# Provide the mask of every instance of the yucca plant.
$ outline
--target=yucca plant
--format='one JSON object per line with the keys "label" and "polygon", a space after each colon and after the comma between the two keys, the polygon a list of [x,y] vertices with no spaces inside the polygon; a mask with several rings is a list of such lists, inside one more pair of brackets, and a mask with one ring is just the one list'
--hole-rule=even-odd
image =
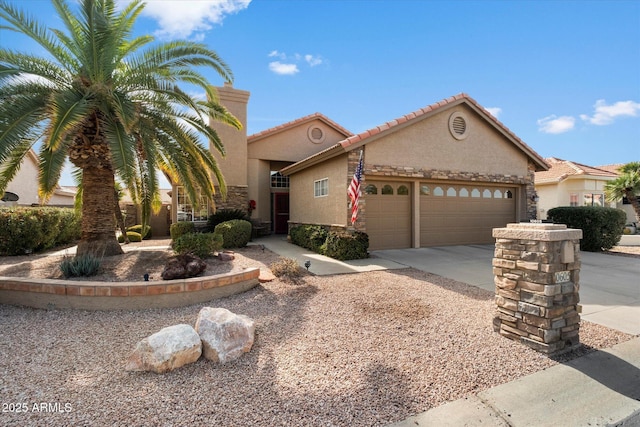
{"label": "yucca plant", "polygon": [[86,254],[73,257],[65,257],[61,263],[60,268],[65,278],[76,277],[87,277],[96,275],[98,273],[101,263],[100,259],[90,254]]}

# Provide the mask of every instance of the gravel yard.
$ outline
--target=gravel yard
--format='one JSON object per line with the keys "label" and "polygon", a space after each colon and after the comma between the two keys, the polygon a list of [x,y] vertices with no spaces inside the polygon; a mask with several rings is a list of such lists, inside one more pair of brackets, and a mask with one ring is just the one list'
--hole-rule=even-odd
{"label": "gravel yard", "polygon": [[[588,322],[581,322],[581,348],[554,361],[493,332],[492,319],[494,312],[493,293],[444,278],[411,269],[318,277],[307,275],[296,284],[279,280],[263,284],[245,293],[211,302],[207,306],[223,307],[256,320],[256,340],[252,351],[234,362],[219,366],[203,359],[165,375],[124,372],[124,363],[137,341],[167,326],[182,323],[194,324],[201,305],[172,309],[115,312],[49,311],[0,305],[0,362],[2,409],[0,425],[196,426],[205,425],[244,426],[383,426],[445,403],[546,368],[567,359],[628,340],[631,336]],[[235,263],[267,265],[278,256],[252,248],[239,251]],[[57,410],[53,413],[34,411],[34,403],[37,409]]]}

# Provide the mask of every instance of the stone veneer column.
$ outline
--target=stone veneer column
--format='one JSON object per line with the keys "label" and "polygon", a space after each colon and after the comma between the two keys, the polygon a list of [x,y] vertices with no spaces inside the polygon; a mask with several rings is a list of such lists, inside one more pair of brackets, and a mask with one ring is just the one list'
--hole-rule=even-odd
{"label": "stone veneer column", "polygon": [[570,229],[561,224],[521,223],[493,230],[493,236],[496,240],[493,264],[494,279],[496,286],[496,298],[497,311],[493,322],[494,330],[504,336],[522,343],[536,350],[549,355],[571,350],[579,344],[579,272],[580,268],[579,241],[582,236],[582,230]]}

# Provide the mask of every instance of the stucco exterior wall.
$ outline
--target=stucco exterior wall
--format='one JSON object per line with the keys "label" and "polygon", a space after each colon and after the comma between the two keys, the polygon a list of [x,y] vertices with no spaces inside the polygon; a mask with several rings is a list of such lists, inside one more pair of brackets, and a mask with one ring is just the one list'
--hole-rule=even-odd
{"label": "stucco exterior wall", "polygon": [[[259,139],[249,142],[248,147],[248,156],[252,159],[259,159],[279,161],[297,162],[329,147],[344,139],[344,135],[325,123],[319,119],[315,119],[289,128],[282,132],[277,132]],[[310,129],[318,127],[322,132],[324,136],[321,142],[315,141],[310,138]]]}
{"label": "stucco exterior wall", "polygon": [[216,130],[224,146],[226,153],[224,158],[214,149],[212,143],[209,148],[216,158],[228,186],[247,186],[247,135],[246,131],[247,115],[247,105],[250,94],[248,91],[238,90],[229,85],[217,88],[221,104],[225,106],[243,125],[242,129],[238,130],[230,126],[219,123],[213,120],[210,121],[210,125]]}
{"label": "stucco exterior wall", "polygon": [[249,184],[248,189],[249,200],[256,200],[256,209],[252,214],[252,218],[259,218],[264,221],[270,221],[270,184],[269,180],[270,168],[270,162],[257,159],[248,159],[248,174]]}
{"label": "stucco exterior wall", "polygon": [[[290,198],[290,221],[297,223],[301,222],[328,225],[347,225],[347,211],[346,207],[348,202],[347,191],[347,153],[334,158],[320,165],[314,166],[295,174],[291,177]],[[314,197],[314,181],[328,178],[329,189],[327,196],[319,197]]]}
{"label": "stucco exterior wall", "polygon": [[[605,183],[611,179],[605,178],[589,176],[576,176],[570,177],[562,181],[553,183],[536,184],[536,191],[539,197],[538,208],[538,213],[539,219],[547,219],[547,212],[552,208],[571,205],[571,194],[577,194],[577,200],[578,206],[582,206],[584,194],[596,193],[597,194],[604,194]],[[605,202],[605,206],[610,207],[616,207],[615,203],[613,204]]]}
{"label": "stucco exterior wall", "polygon": [[[468,107],[460,105],[428,117],[420,121],[367,144],[367,164],[411,167],[415,169],[428,169],[483,173],[489,173],[499,175],[511,175],[524,177],[528,175],[526,156],[514,146],[511,142]],[[456,112],[463,114],[468,126],[468,134],[465,139],[459,140],[453,137],[449,130],[449,117]]]}
{"label": "stucco exterior wall", "polygon": [[13,180],[8,185],[5,191],[13,193],[19,196],[19,200],[16,202],[4,202],[0,201],[0,206],[13,206],[17,205],[22,206],[28,206],[39,203],[38,192],[38,170],[37,165],[28,153],[24,159],[20,168]]}

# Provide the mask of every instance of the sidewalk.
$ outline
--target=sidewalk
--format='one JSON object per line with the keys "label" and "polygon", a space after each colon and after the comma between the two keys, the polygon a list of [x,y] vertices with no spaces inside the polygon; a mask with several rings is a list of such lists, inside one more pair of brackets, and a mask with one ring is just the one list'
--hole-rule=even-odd
{"label": "sidewalk", "polygon": [[[393,427],[438,426],[451,427],[467,426],[510,427],[551,427],[614,426],[625,427],[640,426],[640,336],[609,349],[594,352],[587,355],[479,393],[473,396],[448,403],[394,424]],[[311,261],[310,271],[317,275],[353,273],[387,269],[407,268],[411,262],[403,259],[407,264],[379,257],[356,261],[340,262],[288,243],[284,236],[270,236],[256,240],[255,244],[262,244],[270,250],[284,257],[295,258],[302,266],[307,260]],[[468,271],[459,274],[475,274],[473,265],[483,261],[477,259],[473,248],[462,248],[468,251],[456,256],[468,257]]]}

